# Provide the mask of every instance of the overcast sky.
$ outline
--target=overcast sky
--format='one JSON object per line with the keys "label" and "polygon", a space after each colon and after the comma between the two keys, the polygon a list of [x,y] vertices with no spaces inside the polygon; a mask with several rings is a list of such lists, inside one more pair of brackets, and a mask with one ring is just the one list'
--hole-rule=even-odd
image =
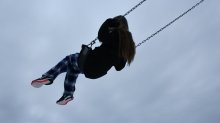
{"label": "overcast sky", "polygon": [[[84,77],[84,75],[80,75],[77,81],[74,101],[65,106],[60,106],[55,103],[61,96],[63,91],[63,83],[65,74],[60,75],[51,86],[45,86],[39,89],[33,88],[30,84],[32,80],[38,78],[45,72],[66,56],[72,53],[79,52],[82,43],[87,44],[97,36],[97,32],[101,24],[108,18],[123,14],[140,1],[140,0],[61,0],[0,0],[0,7],[0,106],[0,122],[3,123],[117,123],[220,123],[220,47],[220,0],[207,0],[198,7],[168,28],[144,44],[137,48],[137,53],[134,62],[120,72],[111,69],[106,76],[96,80],[91,80]],[[140,42],[199,1],[200,0],[147,0],[144,4],[127,16],[131,32],[136,43]]]}

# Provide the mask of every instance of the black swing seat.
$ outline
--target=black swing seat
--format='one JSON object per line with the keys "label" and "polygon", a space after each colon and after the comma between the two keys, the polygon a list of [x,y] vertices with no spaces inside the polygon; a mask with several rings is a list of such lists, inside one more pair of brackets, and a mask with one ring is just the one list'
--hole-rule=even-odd
{"label": "black swing seat", "polygon": [[78,59],[78,66],[81,72],[83,73],[84,72],[83,69],[84,71],[84,66],[87,56],[92,49],[92,48],[87,45],[82,44],[82,46]]}

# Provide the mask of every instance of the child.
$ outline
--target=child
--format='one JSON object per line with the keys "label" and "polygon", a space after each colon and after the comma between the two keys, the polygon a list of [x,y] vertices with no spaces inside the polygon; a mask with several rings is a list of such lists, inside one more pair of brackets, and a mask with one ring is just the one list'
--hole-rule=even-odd
{"label": "child", "polygon": [[117,17],[107,19],[100,28],[98,32],[98,38],[101,43],[101,45],[93,50],[89,53],[84,64],[83,71],[78,67],[78,63],[79,53],[73,54],[67,56],[55,66],[47,72],[40,78],[32,81],[31,85],[37,89],[43,85],[48,85],[52,84],[56,77],[61,73],[66,72],[66,75],[64,83],[64,91],[63,95],[56,103],[60,105],[65,105],[74,98],[73,95],[75,88],[76,79],[80,73],[84,74],[86,78],[95,79],[99,78],[105,75],[113,65],[118,72],[123,69],[127,62],[129,66],[134,59],[135,53],[135,44],[132,38],[132,34],[129,31],[127,20],[124,16],[115,16]]}

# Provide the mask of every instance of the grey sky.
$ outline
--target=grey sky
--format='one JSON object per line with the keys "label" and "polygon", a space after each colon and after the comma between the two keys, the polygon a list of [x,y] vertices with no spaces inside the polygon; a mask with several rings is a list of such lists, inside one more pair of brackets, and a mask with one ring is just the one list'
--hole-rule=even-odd
{"label": "grey sky", "polygon": [[[1,80],[0,87],[0,123],[37,123],[41,122],[46,123],[113,123],[219,123],[220,119],[220,99],[219,95],[220,91],[220,48],[220,13],[220,0],[207,0],[200,6],[168,28],[137,49],[137,53],[134,61],[129,68],[129,65],[122,72],[117,72],[113,69],[109,71],[108,75],[96,80],[85,79],[84,75],[80,75],[77,81],[75,96],[75,100],[64,107],[55,104],[56,100],[59,99],[63,91],[63,82],[65,74],[60,75],[52,86],[45,86],[39,89],[36,89],[30,86],[31,81],[39,77],[68,54],[79,52],[82,43],[88,43],[97,36],[97,32],[101,24],[108,18],[124,13],[140,1],[138,0],[127,1],[125,0],[98,0],[94,1],[50,0],[1,0],[0,3],[0,64],[0,76]],[[143,5],[133,12],[127,17],[134,40],[138,43],[167,23],[189,8],[200,0],[147,0]]]}

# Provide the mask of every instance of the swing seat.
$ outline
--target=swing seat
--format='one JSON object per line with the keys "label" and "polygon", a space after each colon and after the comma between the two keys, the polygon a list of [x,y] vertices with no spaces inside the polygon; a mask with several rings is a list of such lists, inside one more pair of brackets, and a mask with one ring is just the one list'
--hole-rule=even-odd
{"label": "swing seat", "polygon": [[90,52],[91,52],[92,48],[87,45],[82,44],[82,47],[79,55],[78,62],[78,66],[79,68],[82,73],[84,72],[84,65],[87,57]]}

